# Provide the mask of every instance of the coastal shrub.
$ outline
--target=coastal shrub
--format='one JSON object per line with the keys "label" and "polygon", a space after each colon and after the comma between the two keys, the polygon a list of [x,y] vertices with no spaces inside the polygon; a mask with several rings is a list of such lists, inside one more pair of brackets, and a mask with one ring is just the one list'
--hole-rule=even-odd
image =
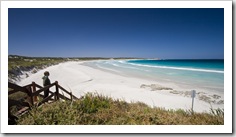
{"label": "coastal shrub", "polygon": [[[67,59],[65,58],[53,58],[35,57],[28,57],[13,55],[9,55],[8,58],[8,81],[11,82],[17,81],[20,80],[20,76],[28,77],[28,75],[27,73],[36,73],[39,70],[47,67],[53,65],[59,64],[59,63],[67,61]],[[28,72],[26,73],[24,72]]]}
{"label": "coastal shrub", "polygon": [[[28,95],[26,93],[22,92],[17,92],[15,93],[14,93],[10,95],[8,95],[8,100],[23,102],[27,102],[27,99]],[[13,115],[22,108],[23,108],[22,104],[12,105],[11,106],[9,102],[8,104],[9,108],[9,112]],[[8,90],[10,91],[11,89],[9,88]]]}
{"label": "coastal shrub", "polygon": [[14,100],[18,100],[24,98],[28,96],[26,93],[22,92],[18,92],[14,93],[8,96],[8,98]]}
{"label": "coastal shrub", "polygon": [[95,96],[94,94],[89,93],[85,95],[80,101],[80,107],[81,111],[83,111],[85,113],[94,113],[98,111],[100,109],[104,108],[108,108],[109,106],[109,101],[112,101],[108,99],[110,98],[100,96],[100,95]]}
{"label": "coastal shrub", "polygon": [[152,108],[141,102],[136,102],[128,103],[124,101],[116,99],[116,100],[108,97],[96,94],[88,93],[82,97],[78,100],[72,102],[68,101],[58,101],[50,104],[46,103],[38,108],[34,108],[26,114],[20,117],[17,122],[21,125],[224,125],[224,118],[223,111],[218,110],[214,110],[214,113],[199,113],[187,111],[181,109],[175,110],[167,110],[163,108],[158,108],[156,107]]}

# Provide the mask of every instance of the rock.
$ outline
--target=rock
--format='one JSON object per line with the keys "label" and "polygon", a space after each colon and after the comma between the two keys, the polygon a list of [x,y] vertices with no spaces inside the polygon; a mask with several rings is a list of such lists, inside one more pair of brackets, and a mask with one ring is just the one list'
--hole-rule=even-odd
{"label": "rock", "polygon": [[170,93],[175,94],[179,94],[179,92],[175,90],[171,91],[170,92]]}
{"label": "rock", "polygon": [[221,100],[216,103],[218,104],[224,104],[224,100]]}
{"label": "rock", "polygon": [[208,103],[212,102],[210,97],[209,97],[205,95],[200,95],[199,98],[199,100],[202,100],[206,102],[210,102]]}
{"label": "rock", "polygon": [[163,90],[174,90],[172,88],[164,87],[161,86],[157,84],[155,84],[147,85],[143,84],[139,87],[142,88],[149,88],[152,90],[150,91]]}
{"label": "rock", "polygon": [[220,96],[215,94],[211,96],[215,99],[218,99],[222,97]]}

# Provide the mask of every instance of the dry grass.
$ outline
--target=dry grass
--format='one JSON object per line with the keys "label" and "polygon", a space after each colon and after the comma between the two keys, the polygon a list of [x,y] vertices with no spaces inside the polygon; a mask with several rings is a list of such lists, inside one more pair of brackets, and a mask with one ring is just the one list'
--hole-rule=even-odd
{"label": "dry grass", "polygon": [[139,102],[137,103],[127,103],[123,101],[119,100],[114,100],[110,98],[95,94],[91,94],[89,93],[79,100],[72,103],[70,102],[60,102],[60,101],[50,104],[46,104],[39,108],[35,108],[27,114],[18,119],[18,124],[25,125],[215,125],[224,125],[224,112],[221,110],[212,110],[212,114],[204,113],[192,113],[191,111],[177,110],[167,110],[160,108],[151,108],[144,104]]}

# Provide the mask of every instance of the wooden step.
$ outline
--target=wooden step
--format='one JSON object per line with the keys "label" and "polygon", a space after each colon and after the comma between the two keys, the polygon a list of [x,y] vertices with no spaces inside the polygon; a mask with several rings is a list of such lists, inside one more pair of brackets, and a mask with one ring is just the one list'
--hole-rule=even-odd
{"label": "wooden step", "polygon": [[25,107],[21,108],[18,112],[17,110],[16,116],[19,116],[24,114],[25,112],[29,110],[29,107]]}

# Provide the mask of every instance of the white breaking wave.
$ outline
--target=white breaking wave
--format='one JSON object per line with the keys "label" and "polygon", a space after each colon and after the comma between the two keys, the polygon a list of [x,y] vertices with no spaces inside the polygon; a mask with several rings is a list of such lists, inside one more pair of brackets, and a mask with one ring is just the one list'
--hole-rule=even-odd
{"label": "white breaking wave", "polygon": [[147,67],[154,68],[160,68],[171,69],[180,70],[195,71],[204,72],[219,73],[224,73],[224,71],[213,70],[201,69],[190,68],[178,67],[174,67],[160,66],[156,66],[146,65],[131,63],[127,63],[129,64],[137,66]]}
{"label": "white breaking wave", "polygon": [[[130,69],[134,69],[143,71],[147,71],[148,73],[149,70],[142,69],[134,67],[122,66],[114,63],[110,63],[110,65],[112,65],[116,67],[126,68]],[[117,61],[119,62],[124,64],[125,63],[121,61]]]}
{"label": "white breaking wave", "polygon": [[122,73],[121,72],[116,70],[107,68],[108,67],[103,67],[97,64],[96,65],[97,67],[103,69],[111,71],[118,73]]}

